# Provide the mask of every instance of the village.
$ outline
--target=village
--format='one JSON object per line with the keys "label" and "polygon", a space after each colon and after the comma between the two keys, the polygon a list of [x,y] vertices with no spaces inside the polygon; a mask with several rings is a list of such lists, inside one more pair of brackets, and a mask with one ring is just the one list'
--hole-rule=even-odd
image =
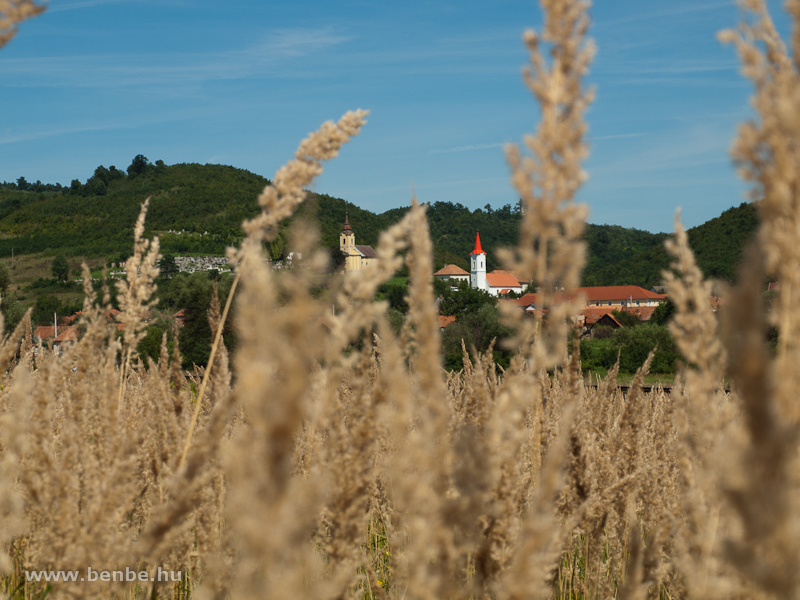
{"label": "village", "polygon": [[[635,285],[581,287],[568,295],[556,289],[553,300],[557,302],[581,302],[580,312],[574,324],[581,328],[583,336],[591,336],[594,325],[616,329],[624,326],[614,314],[618,311],[631,314],[641,321],[648,321],[656,308],[668,299],[663,288],[647,290]],[[542,304],[539,293],[526,291],[531,287],[511,271],[497,269],[487,272],[487,255],[481,244],[480,233],[476,232],[474,247],[469,254],[470,268],[469,272],[454,264],[448,264],[433,274],[435,279],[449,283],[453,292],[463,285],[483,291],[501,300],[515,304],[531,316],[544,313],[547,307]],[[346,215],[340,238],[340,249],[345,256],[345,271],[358,272],[370,269],[378,257],[372,246],[356,244],[356,236]],[[450,315],[439,315],[440,329],[453,324],[457,317]],[[711,299],[715,311],[719,304],[719,298]]]}
{"label": "village", "polygon": [[[573,323],[578,329],[582,338],[593,338],[598,334],[606,336],[612,331],[626,326],[622,315],[629,315],[637,322],[647,322],[658,307],[668,300],[663,287],[655,287],[649,290],[635,285],[581,287],[568,294],[561,290],[553,290],[550,301],[576,303],[580,305]],[[453,294],[465,288],[482,291],[497,301],[515,305],[531,317],[545,315],[547,308],[540,293],[516,274],[502,269],[487,270],[487,252],[482,248],[480,234],[476,231],[474,245],[469,254],[470,272],[454,264],[447,264],[433,274],[433,280],[446,283]],[[370,245],[356,244],[356,235],[348,220],[350,216],[346,215],[339,238],[339,248],[344,257],[342,272],[355,275],[371,269],[378,259],[376,250]],[[61,354],[65,345],[76,342],[80,335],[79,321],[81,312],[69,316],[55,317],[52,324],[40,325],[33,331],[35,348],[46,346]],[[175,272],[189,274],[206,272],[215,273],[231,272],[226,258],[215,256],[177,256],[173,258]],[[182,309],[170,315],[151,310],[145,318],[146,323],[155,318],[175,323],[178,328],[183,327],[186,310]],[[291,252],[285,260],[269,262],[274,270],[289,268],[297,261]],[[440,314],[438,318],[441,331],[457,322],[458,315]],[[125,277],[124,263],[112,264],[110,278],[117,279]],[[121,331],[125,325],[117,321],[118,309],[110,309],[105,317]],[[710,299],[712,310],[717,311],[721,301],[715,296]]]}

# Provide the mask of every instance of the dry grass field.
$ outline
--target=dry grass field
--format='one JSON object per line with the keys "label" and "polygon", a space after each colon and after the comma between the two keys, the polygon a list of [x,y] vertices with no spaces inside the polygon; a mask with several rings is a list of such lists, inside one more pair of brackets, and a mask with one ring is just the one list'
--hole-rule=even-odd
{"label": "dry grass field", "polygon": [[[143,205],[127,282],[118,283],[125,336],[118,338],[87,290],[83,338],[60,355],[33,354],[25,321],[0,346],[0,589],[13,598],[515,599],[800,598],[800,487],[798,479],[800,326],[800,75],[800,29],[796,28],[787,53],[759,0],[746,1],[741,31],[727,33],[755,87],[756,121],[742,125],[733,155],[757,197],[762,224],[720,321],[708,303],[712,283],[703,280],[679,222],[668,249],[675,263],[664,279],[677,309],[671,328],[684,360],[671,394],[641,392],[649,359],[622,395],[613,370],[596,388],[585,387],[576,354],[566,352],[573,306],[551,303],[545,319],[527,319],[514,309],[504,315],[517,334],[509,342],[517,354],[507,370],[498,369],[488,356],[464,356],[464,370],[450,375],[443,372],[432,284],[432,258],[424,208],[417,205],[379,239],[377,268],[356,277],[327,276],[327,254],[315,253],[316,231],[297,224],[291,244],[308,259],[277,279],[258,257],[281,221],[297,209],[314,177],[365,124],[365,111],[351,112],[311,134],[258,198],[262,215],[243,224],[247,240],[228,255],[236,270],[232,307],[213,303],[208,313],[216,341],[208,367],[188,383],[180,369],[179,344],[144,371],[134,363],[157,273],[158,241],[141,239],[147,204]],[[514,184],[525,205],[519,246],[504,252],[504,265],[537,281],[543,294],[577,287],[583,263],[585,208],[574,203],[586,154],[584,114],[592,96],[581,84],[592,57],[585,3],[573,0],[541,0],[546,16],[543,32],[524,35],[532,62],[524,78],[541,107],[542,120],[523,148],[506,149]],[[373,301],[377,288],[406,261],[409,268],[409,318],[398,336],[387,323],[387,305]],[[238,352],[230,357],[218,336],[229,309],[237,313]],[[765,277],[782,283],[769,315],[760,304]],[[775,354],[764,345],[767,326],[777,327],[780,339]],[[33,572],[62,571],[61,581],[31,581]],[[181,574],[181,581],[150,581],[163,571]],[[789,0],[788,9],[800,24],[800,0]],[[733,378],[733,393],[721,389],[725,376]],[[116,582],[112,573],[145,575]],[[324,302],[316,292],[322,284],[330,288]]]}

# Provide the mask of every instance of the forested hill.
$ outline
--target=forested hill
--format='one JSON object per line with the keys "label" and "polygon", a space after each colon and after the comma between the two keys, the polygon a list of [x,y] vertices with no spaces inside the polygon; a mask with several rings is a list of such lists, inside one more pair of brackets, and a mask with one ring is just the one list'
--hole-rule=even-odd
{"label": "forested hill", "polygon": [[[241,221],[258,213],[256,198],[268,180],[244,170],[218,165],[179,164],[168,166],[159,161],[154,165],[139,155],[126,171],[100,166],[84,184],[75,179],[70,188],[23,181],[0,184],[0,256],[40,252],[102,257],[115,261],[130,254],[133,226],[142,200],[151,196],[146,233],[160,235],[163,253],[223,254],[225,247],[238,244],[241,238]],[[663,245],[666,236],[612,225],[589,225],[587,229],[588,256],[584,285],[638,284],[648,288],[661,282],[661,271],[670,264]],[[475,231],[480,231],[483,248],[488,252],[488,269],[497,268],[495,249],[515,244],[521,216],[515,206],[471,210],[459,204],[436,202],[427,209],[437,268],[452,262],[468,270],[468,255],[474,245]],[[732,281],[744,245],[757,226],[756,208],[746,202],[688,232],[702,269],[706,274]],[[298,215],[318,221],[324,246],[336,247],[346,211],[359,244],[377,245],[379,233],[403,217],[408,208],[398,208],[376,215],[341,199],[312,193]],[[276,257],[289,251],[285,228],[270,251]]]}
{"label": "forested hill", "polygon": [[[585,285],[615,285],[636,284],[648,288],[660,282],[662,272],[671,262],[663,245],[668,234],[653,234],[648,232],[607,225],[589,225],[587,230],[588,258],[584,276]],[[698,262],[705,276],[734,281],[737,269],[744,247],[755,231],[758,223],[756,208],[750,202],[725,210],[720,216],[688,230],[689,241]]]}

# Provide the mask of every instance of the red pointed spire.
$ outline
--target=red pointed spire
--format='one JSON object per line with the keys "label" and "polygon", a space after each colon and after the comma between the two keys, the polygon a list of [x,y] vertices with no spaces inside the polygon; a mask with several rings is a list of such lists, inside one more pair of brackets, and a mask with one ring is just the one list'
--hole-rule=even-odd
{"label": "red pointed spire", "polygon": [[483,250],[482,250],[480,241],[479,232],[476,232],[476,238],[474,250],[470,253],[471,255],[486,254]]}

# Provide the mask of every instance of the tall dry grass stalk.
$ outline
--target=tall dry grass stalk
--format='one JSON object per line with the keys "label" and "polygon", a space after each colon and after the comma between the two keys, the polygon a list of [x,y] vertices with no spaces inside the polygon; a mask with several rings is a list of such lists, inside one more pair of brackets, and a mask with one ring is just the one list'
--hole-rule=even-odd
{"label": "tall dry grass stalk", "polygon": [[[670,327],[684,359],[673,392],[642,390],[652,353],[625,394],[616,384],[617,368],[594,386],[585,386],[570,322],[578,303],[559,304],[557,291],[577,288],[584,259],[585,208],[574,203],[586,154],[584,114],[592,96],[581,84],[593,55],[586,2],[544,0],[544,32],[524,35],[532,60],[524,80],[542,108],[540,124],[521,150],[510,146],[507,155],[524,210],[519,246],[503,254],[506,266],[535,282],[546,301],[546,317],[526,320],[515,308],[503,311],[517,333],[507,342],[517,352],[507,370],[464,347],[464,369],[450,375],[443,373],[432,281],[432,248],[424,208],[415,201],[404,218],[380,236],[375,268],[359,274],[331,275],[314,226],[296,222],[290,244],[305,259],[293,270],[273,273],[265,259],[264,244],[276,236],[278,223],[296,211],[314,177],[365,124],[366,111],[354,111],[310,134],[259,197],[262,214],[245,224],[246,242],[228,253],[240,285],[232,302],[239,343],[232,357],[218,341],[227,312],[215,298],[209,313],[217,354],[189,384],[180,369],[179,338],[171,357],[164,338],[159,362],[136,365],[134,351],[154,292],[159,243],[142,238],[146,203],[136,227],[134,252],[121,293],[125,332],[121,340],[104,315],[110,301],[86,289],[83,338],[59,356],[33,350],[29,321],[0,342],[0,530],[2,589],[15,597],[315,598],[781,598],[798,596],[798,412],[796,402],[798,247],[797,182],[798,72],[759,2],[744,3],[750,20],[728,38],[736,44],[756,89],[756,119],[743,127],[733,153],[758,196],[762,227],[720,324],[708,301],[713,284],[703,279],[679,222],[668,248],[674,263],[664,278],[677,311]],[[116,582],[30,583],[26,570],[181,570],[182,582],[136,584]],[[409,270],[408,316],[399,334],[389,325],[386,303],[373,301],[377,291],[405,262]],[[768,315],[760,304],[765,275],[781,280],[781,294]],[[766,326],[777,327],[780,341],[774,356],[764,344]],[[788,11],[800,23],[800,2],[791,1]],[[723,390],[724,376],[734,379],[734,393]],[[795,58],[800,48],[798,28],[791,41]]]}

